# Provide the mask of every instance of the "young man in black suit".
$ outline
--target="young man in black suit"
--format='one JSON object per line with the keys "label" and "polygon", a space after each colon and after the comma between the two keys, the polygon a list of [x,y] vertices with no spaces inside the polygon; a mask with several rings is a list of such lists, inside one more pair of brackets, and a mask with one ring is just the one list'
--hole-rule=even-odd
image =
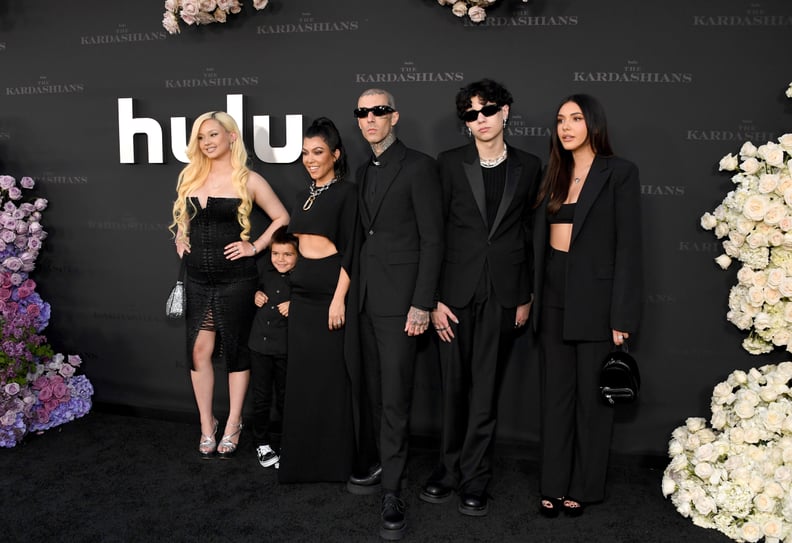
{"label": "young man in black suit", "polygon": [[420,494],[421,500],[439,504],[451,499],[455,489],[460,495],[459,512],[471,516],[487,515],[492,449],[495,435],[498,377],[515,330],[524,326],[529,316],[531,299],[531,240],[532,210],[541,173],[540,160],[535,156],[507,145],[504,140],[504,132],[513,99],[508,90],[495,81],[486,79],[469,84],[460,90],[456,98],[457,114],[467,127],[472,143],[441,153],[438,158],[443,196],[446,242],[437,306],[432,315],[432,323],[440,340],[440,354],[443,386],[442,459]]}
{"label": "young man in black suit", "polygon": [[380,89],[368,89],[360,95],[355,113],[362,135],[371,146],[372,156],[369,162],[358,170],[361,247],[359,257],[359,289],[360,330],[364,397],[368,397],[370,410],[362,416],[362,434],[359,464],[372,467],[363,477],[350,477],[347,487],[352,493],[367,493],[378,490],[380,481],[383,494],[380,535],[387,540],[401,539],[405,530],[405,506],[400,496],[407,458],[409,423],[418,337],[427,330],[435,300],[442,255],[443,230],[440,188],[435,159],[407,147],[395,136],[394,128],[400,118],[392,94]]}

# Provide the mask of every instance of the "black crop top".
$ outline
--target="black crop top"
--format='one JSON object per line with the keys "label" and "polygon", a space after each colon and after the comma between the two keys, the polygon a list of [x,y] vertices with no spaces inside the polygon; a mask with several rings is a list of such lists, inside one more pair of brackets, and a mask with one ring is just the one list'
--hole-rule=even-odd
{"label": "black crop top", "polygon": [[550,224],[569,223],[568,224],[574,223],[573,222],[576,203],[571,203],[567,204],[562,204],[558,212],[554,215],[547,214],[547,222]]}

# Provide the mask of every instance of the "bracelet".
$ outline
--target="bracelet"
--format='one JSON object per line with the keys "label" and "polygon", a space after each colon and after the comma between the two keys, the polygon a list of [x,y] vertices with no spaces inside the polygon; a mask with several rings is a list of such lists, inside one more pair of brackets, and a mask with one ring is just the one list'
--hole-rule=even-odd
{"label": "bracelet", "polygon": [[250,242],[252,246],[253,250],[253,255],[256,255],[257,251],[255,244],[252,242]]}

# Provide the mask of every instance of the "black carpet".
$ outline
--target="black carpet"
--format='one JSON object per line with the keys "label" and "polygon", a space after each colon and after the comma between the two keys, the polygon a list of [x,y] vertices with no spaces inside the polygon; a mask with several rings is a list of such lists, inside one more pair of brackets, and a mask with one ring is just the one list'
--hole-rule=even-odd
{"label": "black carpet", "polygon": [[[130,416],[96,409],[85,417],[40,435],[31,435],[13,449],[0,449],[2,480],[0,541],[117,542],[317,542],[378,541],[379,496],[351,496],[341,484],[278,485],[275,472],[258,466],[249,436],[244,430],[239,455],[231,460],[202,460],[197,455],[198,423]],[[420,485],[430,472],[436,454],[425,448],[415,450],[409,464],[409,487],[404,496],[408,505],[408,530],[404,542],[678,542],[703,543],[732,541],[719,532],[700,528],[679,515],[659,491],[663,468],[658,458],[653,462],[628,458],[613,459],[609,479],[609,498],[605,503],[589,507],[581,518],[544,519],[537,514],[537,461],[513,448],[498,448],[488,517],[472,518],[458,514],[456,501],[436,506],[418,500]]]}

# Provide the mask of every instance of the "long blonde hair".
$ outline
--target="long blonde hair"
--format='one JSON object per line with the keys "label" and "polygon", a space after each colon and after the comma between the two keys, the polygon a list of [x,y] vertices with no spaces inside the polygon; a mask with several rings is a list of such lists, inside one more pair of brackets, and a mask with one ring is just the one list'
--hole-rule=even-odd
{"label": "long blonde hair", "polygon": [[189,222],[197,211],[194,204],[188,199],[189,195],[201,186],[208,176],[210,169],[210,159],[200,151],[198,140],[198,133],[203,122],[210,119],[218,121],[226,131],[237,136],[230,146],[231,164],[233,169],[232,182],[241,201],[237,212],[238,222],[242,228],[241,239],[247,241],[250,237],[250,222],[249,218],[252,208],[252,200],[247,189],[247,181],[250,170],[247,166],[248,156],[237,123],[228,113],[221,111],[211,111],[200,115],[194,122],[186,152],[189,162],[179,174],[177,185],[177,197],[173,205],[172,215],[173,221],[169,227],[175,238],[178,232],[185,243],[189,243]]}

